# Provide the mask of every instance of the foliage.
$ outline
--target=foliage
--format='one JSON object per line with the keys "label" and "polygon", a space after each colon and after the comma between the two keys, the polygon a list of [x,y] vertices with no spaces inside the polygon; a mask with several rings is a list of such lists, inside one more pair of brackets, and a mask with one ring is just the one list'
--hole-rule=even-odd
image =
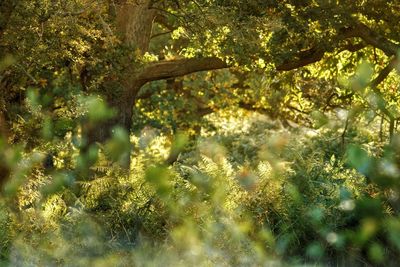
{"label": "foliage", "polygon": [[88,1],[17,0],[0,2],[0,211],[0,265],[9,266],[192,266],[285,266],[289,265],[396,266],[400,250],[400,200],[399,167],[400,136],[397,131],[399,117],[399,77],[393,70],[399,70],[398,7],[396,1],[311,1],[207,0],[185,1]]}

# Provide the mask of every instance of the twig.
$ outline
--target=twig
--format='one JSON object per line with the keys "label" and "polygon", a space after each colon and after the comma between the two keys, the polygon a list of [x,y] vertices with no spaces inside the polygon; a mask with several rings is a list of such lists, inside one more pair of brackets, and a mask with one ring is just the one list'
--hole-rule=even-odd
{"label": "twig", "polygon": [[16,64],[32,81],[36,84],[39,82],[20,64]]}
{"label": "twig", "polygon": [[384,119],[384,115],[381,116],[380,129],[379,134],[380,142],[383,142],[383,127]]}
{"label": "twig", "polygon": [[349,121],[349,116],[347,116],[344,129],[341,136],[341,145],[343,151],[345,144],[345,137],[348,129]]}
{"label": "twig", "polygon": [[160,36],[168,34],[173,32],[173,30],[168,30],[170,31],[163,32],[156,34],[155,34],[150,37],[151,39],[156,38]]}

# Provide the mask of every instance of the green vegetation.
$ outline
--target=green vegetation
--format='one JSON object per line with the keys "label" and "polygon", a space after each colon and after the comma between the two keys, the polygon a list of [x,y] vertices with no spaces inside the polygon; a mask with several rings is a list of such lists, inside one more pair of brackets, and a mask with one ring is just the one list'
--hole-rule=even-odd
{"label": "green vegetation", "polygon": [[400,135],[397,130],[400,117],[399,73],[400,69],[400,5],[398,1],[368,0],[176,0],[172,1],[156,0],[2,0],[0,7],[0,266],[397,266],[400,253]]}

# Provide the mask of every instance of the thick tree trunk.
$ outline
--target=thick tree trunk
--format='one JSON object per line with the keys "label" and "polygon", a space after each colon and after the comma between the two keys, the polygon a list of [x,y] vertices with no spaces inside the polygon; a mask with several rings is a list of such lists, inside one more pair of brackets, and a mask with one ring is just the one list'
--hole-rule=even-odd
{"label": "thick tree trunk", "polygon": [[112,129],[117,126],[119,126],[129,130],[131,126],[132,122],[132,107],[135,103],[133,102],[124,101],[122,104],[120,101],[117,103],[109,102],[108,105],[113,108],[116,112],[115,117],[104,122],[98,123],[95,125],[91,125],[87,126],[86,131],[86,135],[87,141],[89,145],[97,142],[102,143],[111,137],[112,133]]}
{"label": "thick tree trunk", "polygon": [[[143,55],[148,50],[154,17],[156,15],[154,10],[150,9],[150,0],[138,0],[136,1],[122,0],[116,5],[116,26],[117,32],[120,36],[121,40],[127,45],[134,47]],[[89,126],[89,129],[86,129],[86,136],[88,140],[88,145],[98,142],[102,143],[109,138],[113,127],[120,126],[130,131],[132,122],[132,113],[136,94],[144,83],[137,78],[131,76],[135,71],[134,67],[126,69],[125,80],[119,82],[124,85],[123,90],[119,96],[105,96],[107,102],[110,107],[117,111],[116,116],[106,122],[93,126]]]}
{"label": "thick tree trunk", "polygon": [[112,129],[117,126],[122,127],[128,131],[130,131],[132,123],[132,116],[133,108],[135,104],[135,98],[136,94],[140,89],[143,83],[137,83],[128,89],[123,92],[120,97],[114,98],[106,98],[107,103],[109,107],[113,108],[116,112],[115,116],[105,122],[99,123],[95,125],[88,125],[85,130],[88,146],[96,142],[102,143],[111,137],[112,133]]}
{"label": "thick tree trunk", "polygon": [[121,37],[124,43],[130,45],[135,46],[143,55],[148,49],[151,36],[153,22],[156,15],[155,10],[150,9],[150,0],[146,0],[128,1],[124,0],[122,4],[118,5],[116,11],[116,20],[117,30]]}

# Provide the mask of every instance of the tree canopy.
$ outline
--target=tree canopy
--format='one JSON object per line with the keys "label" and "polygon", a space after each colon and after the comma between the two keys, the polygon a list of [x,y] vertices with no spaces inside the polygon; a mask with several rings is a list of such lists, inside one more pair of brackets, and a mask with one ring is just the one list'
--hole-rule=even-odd
{"label": "tree canopy", "polygon": [[[154,95],[148,90],[144,93],[143,85],[155,81],[176,78],[199,71],[228,68],[238,81],[225,90],[231,94],[247,87],[240,94],[254,94],[250,84],[256,80],[270,79],[269,86],[276,84],[278,88],[266,90],[261,94],[270,94],[273,90],[276,98],[281,98],[294,90],[282,88],[286,82],[312,86],[317,83],[325,83],[331,92],[321,93],[336,104],[326,103],[326,107],[339,105],[340,100],[349,98],[348,94],[338,93],[335,89],[338,73],[343,76],[353,75],[360,59],[369,59],[374,69],[372,86],[376,87],[387,77],[396,65],[398,47],[396,37],[396,1],[385,4],[378,1],[170,1],[76,1],[69,3],[46,1],[6,1],[2,4],[1,43],[3,56],[19,62],[3,74],[4,102],[8,103],[29,86],[38,86],[45,89],[52,86],[53,81],[59,80],[80,91],[98,94],[106,98],[110,106],[117,108],[119,114],[111,124],[119,124],[130,130],[132,110],[138,98],[142,99]],[[243,107],[272,109],[249,99],[249,102],[237,101]],[[104,129],[100,135],[108,136],[109,129]],[[101,140],[105,137],[97,136],[92,138]]]}

